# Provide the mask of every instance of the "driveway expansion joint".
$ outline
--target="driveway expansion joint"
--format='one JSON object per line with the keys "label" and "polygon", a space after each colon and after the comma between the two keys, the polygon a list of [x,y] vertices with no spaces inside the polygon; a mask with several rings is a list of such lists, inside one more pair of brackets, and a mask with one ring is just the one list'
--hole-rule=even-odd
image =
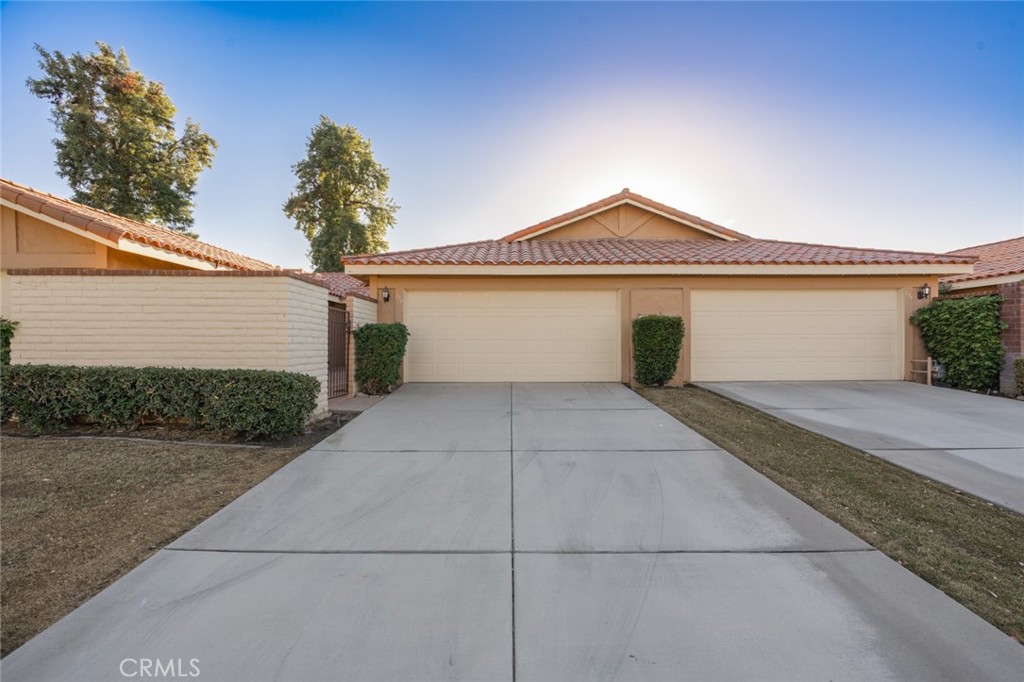
{"label": "driveway expansion joint", "polygon": [[536,555],[653,555],[667,554],[672,555],[697,554],[717,555],[740,554],[816,554],[878,552],[874,547],[822,549],[790,549],[710,550],[690,549],[668,550],[465,550],[291,550],[166,547],[165,547],[165,551],[181,552],[239,554],[314,555],[505,555],[525,554]]}

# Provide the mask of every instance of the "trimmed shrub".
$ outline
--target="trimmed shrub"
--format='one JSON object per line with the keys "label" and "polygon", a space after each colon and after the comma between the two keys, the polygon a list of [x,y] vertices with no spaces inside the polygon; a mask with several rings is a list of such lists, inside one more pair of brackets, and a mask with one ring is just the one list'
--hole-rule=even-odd
{"label": "trimmed shrub", "polygon": [[181,422],[192,428],[236,434],[248,439],[272,437],[300,431],[314,410],[321,385],[315,377],[291,372],[234,369],[230,370],[147,367],[93,367],[38,365],[14,365],[5,369],[0,386],[0,402],[3,422],[16,418],[20,424],[37,433],[58,431],[74,421],[95,424],[106,430],[131,431],[143,423],[164,422]]}
{"label": "trimmed shrub", "polygon": [[355,369],[354,378],[361,391],[369,395],[382,395],[390,392],[399,382],[402,363],[406,350],[409,332],[403,323],[373,323],[364,325],[352,331],[355,342]]}
{"label": "trimmed shrub", "polygon": [[1024,395],[1024,358],[1019,358],[1014,361],[1014,370],[1018,395]]}
{"label": "trimmed shrub", "polygon": [[11,358],[11,343],[14,336],[15,330],[19,323],[0,317],[0,365],[9,365]]}
{"label": "trimmed shrub", "polygon": [[682,318],[674,316],[648,315],[634,319],[632,325],[632,334],[634,361],[634,378],[639,384],[647,386],[664,386],[675,375],[684,335],[684,324]]}
{"label": "trimmed shrub", "polygon": [[1002,299],[997,296],[979,296],[956,299],[936,300],[916,312],[909,320],[919,328],[928,354],[946,369],[946,382],[956,388],[985,390],[998,387],[998,378],[1005,361],[1005,354],[1001,344],[1000,334],[1007,326],[999,318],[999,305]]}

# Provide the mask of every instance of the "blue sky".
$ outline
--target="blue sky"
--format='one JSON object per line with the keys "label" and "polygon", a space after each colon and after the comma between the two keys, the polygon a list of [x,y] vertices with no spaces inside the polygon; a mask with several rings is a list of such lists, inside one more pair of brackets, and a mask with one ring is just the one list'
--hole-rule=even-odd
{"label": "blue sky", "polygon": [[203,239],[287,267],[308,267],[305,242],[280,210],[294,183],[290,167],[303,156],[306,137],[320,114],[354,125],[373,142],[376,158],[392,172],[391,194],[401,207],[390,241],[395,249],[497,237],[628,187],[657,200],[761,238],[940,251],[1024,234],[1024,4],[1018,3],[265,3],[74,3],[10,2],[2,3],[2,175],[65,196],[71,192],[55,173],[47,104],[29,95],[23,81],[38,72],[33,43],[66,53],[91,50],[96,39],[126,49],[134,67],[164,84],[182,116],[194,119],[221,144],[213,164],[197,186],[196,227]]}

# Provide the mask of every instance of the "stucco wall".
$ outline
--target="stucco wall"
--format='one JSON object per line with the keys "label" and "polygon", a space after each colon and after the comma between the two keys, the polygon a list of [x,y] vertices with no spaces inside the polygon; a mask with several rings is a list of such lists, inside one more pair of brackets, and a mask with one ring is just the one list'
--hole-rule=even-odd
{"label": "stucco wall", "polygon": [[322,388],[316,413],[326,413],[327,339],[327,289],[287,276],[220,276],[196,272],[149,274],[30,275],[13,272],[8,277],[11,317],[21,322],[11,348],[14,363],[268,369],[304,372],[321,380]]}
{"label": "stucco wall", "polygon": [[623,204],[573,222],[546,233],[539,234],[535,239],[542,240],[595,239],[617,238],[650,239],[713,239],[717,238],[705,232],[632,205]]}
{"label": "stucco wall", "polygon": [[4,206],[0,210],[0,265],[4,269],[46,267],[67,267],[100,268],[106,267],[108,247],[95,241],[77,235]]}
{"label": "stucco wall", "polygon": [[[411,290],[544,290],[617,289],[620,297],[622,348],[621,354],[622,382],[629,382],[631,378],[631,321],[638,313],[678,309],[677,298],[682,291],[682,317],[690,331],[690,292],[697,289],[775,289],[779,290],[834,289],[887,289],[900,291],[903,303],[903,352],[904,380],[914,380],[910,359],[925,357],[917,329],[910,324],[908,318],[916,308],[927,303],[916,298],[917,289],[927,281],[933,292],[938,290],[937,277],[917,275],[875,276],[661,276],[621,276],[589,277],[585,276],[451,277],[437,277],[374,275],[369,278],[370,292],[378,297],[378,317],[381,322],[402,321],[402,308],[405,292]],[[684,339],[681,370],[674,379],[675,384],[690,380],[690,344]],[[389,302],[385,303],[379,294],[385,286],[392,292]],[[634,300],[633,291],[641,292]]]}
{"label": "stucco wall", "polygon": [[[347,309],[350,314],[350,324],[352,331],[366,324],[378,322],[378,303],[354,296],[348,296],[345,300]],[[348,358],[347,362],[348,374],[348,394],[353,395],[357,389],[354,378],[355,362],[355,340],[350,336],[348,347]]]}

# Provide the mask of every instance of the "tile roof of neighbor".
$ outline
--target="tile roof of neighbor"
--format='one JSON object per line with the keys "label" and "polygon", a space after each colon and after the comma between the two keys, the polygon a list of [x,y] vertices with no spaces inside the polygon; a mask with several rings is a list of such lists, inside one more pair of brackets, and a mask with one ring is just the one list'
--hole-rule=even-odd
{"label": "tile roof of neighbor", "polygon": [[502,237],[501,241],[512,242],[545,230],[552,227],[617,204],[624,201],[630,201],[655,211],[669,215],[692,224],[697,225],[715,233],[734,239],[742,240],[751,239],[748,235],[732,230],[658,202],[624,188],[620,192],[577,209],[560,215]]}
{"label": "tile roof of neighbor", "polygon": [[160,248],[202,260],[220,266],[249,271],[279,269],[275,265],[221,248],[186,236],[167,228],[122,217],[0,178],[0,195],[4,200],[33,212],[41,214],[77,229],[86,231],[111,241],[127,240]]}
{"label": "tile roof of neighbor", "polygon": [[454,245],[342,258],[346,264],[386,265],[723,265],[849,265],[864,264],[909,265],[932,264],[969,264],[975,262],[972,256],[856,248],[746,238],[739,241],[607,238],[603,239],[524,241],[487,240]]}
{"label": "tile roof of neighbor", "polygon": [[328,284],[330,293],[342,297],[352,294],[364,296],[369,296],[369,289],[366,283],[348,274],[336,272],[328,273],[317,273],[313,276]]}
{"label": "tile roof of neighbor", "polygon": [[952,255],[975,256],[977,260],[973,273],[940,278],[942,282],[949,283],[964,282],[1020,274],[1024,274],[1024,236],[987,244],[973,246],[948,252]]}

